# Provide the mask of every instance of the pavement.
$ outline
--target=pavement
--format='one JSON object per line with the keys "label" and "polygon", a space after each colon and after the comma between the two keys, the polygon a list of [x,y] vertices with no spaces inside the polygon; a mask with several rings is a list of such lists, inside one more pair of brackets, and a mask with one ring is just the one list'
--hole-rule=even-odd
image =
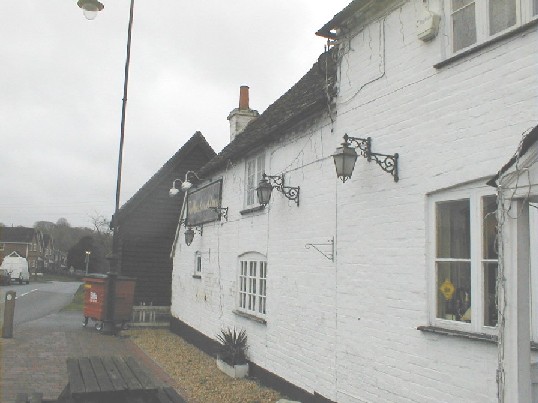
{"label": "pavement", "polygon": [[94,356],[108,356],[115,355],[135,357],[143,368],[158,381],[178,389],[172,378],[126,336],[110,336],[101,334],[92,325],[92,321],[86,328],[82,327],[82,313],[65,311],[49,315],[14,327],[13,339],[0,339],[0,403],[14,403],[17,393],[42,392],[44,399],[56,399],[67,384],[66,358],[71,357]]}

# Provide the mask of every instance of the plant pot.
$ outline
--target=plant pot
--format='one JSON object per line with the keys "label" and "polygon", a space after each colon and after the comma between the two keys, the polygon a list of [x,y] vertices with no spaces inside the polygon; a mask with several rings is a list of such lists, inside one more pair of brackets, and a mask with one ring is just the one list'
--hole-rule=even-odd
{"label": "plant pot", "polygon": [[248,363],[231,366],[219,358],[217,358],[217,367],[223,372],[229,376],[233,378],[243,378],[248,376],[249,367]]}

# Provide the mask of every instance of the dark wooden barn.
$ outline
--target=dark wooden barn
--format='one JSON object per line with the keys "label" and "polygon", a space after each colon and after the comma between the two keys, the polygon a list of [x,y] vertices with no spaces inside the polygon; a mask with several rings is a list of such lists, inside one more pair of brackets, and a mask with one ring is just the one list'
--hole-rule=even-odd
{"label": "dark wooden barn", "polygon": [[187,171],[195,171],[216,155],[214,151],[200,132],[196,132],[183,147],[174,154],[141,188],[120,209],[116,218],[118,223],[118,249],[114,251],[119,260],[121,274],[137,278],[135,293],[135,304],[145,303],[160,306],[168,306],[171,302],[171,289],[172,261],[170,254],[179,218],[183,197],[170,197],[169,192],[173,181],[178,178],[183,180]]}

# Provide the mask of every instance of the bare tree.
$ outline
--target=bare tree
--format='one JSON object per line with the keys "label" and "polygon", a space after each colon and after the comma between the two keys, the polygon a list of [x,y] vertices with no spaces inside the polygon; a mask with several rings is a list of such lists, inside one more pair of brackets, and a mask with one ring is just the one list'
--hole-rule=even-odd
{"label": "bare tree", "polygon": [[92,228],[95,234],[95,238],[98,243],[102,246],[106,254],[110,254],[112,251],[112,231],[110,225],[110,221],[103,215],[97,212],[93,212],[95,213],[89,217],[92,224],[93,228]]}

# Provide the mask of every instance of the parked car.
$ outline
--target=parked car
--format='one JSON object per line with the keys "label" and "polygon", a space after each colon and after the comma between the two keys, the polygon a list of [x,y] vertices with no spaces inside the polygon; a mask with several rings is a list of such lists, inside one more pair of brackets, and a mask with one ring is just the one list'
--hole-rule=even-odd
{"label": "parked car", "polygon": [[0,269],[0,285],[10,285],[11,283],[11,274],[5,269]]}

